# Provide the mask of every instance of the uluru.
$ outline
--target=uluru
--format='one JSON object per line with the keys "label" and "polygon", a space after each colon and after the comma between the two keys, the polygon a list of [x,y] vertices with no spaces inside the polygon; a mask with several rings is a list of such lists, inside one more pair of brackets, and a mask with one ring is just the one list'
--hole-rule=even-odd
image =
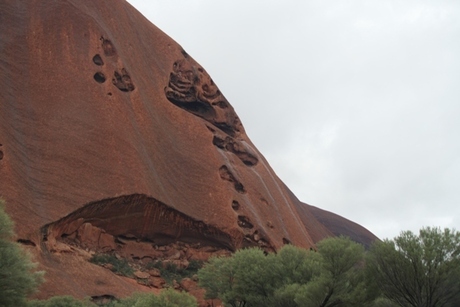
{"label": "uluru", "polygon": [[40,269],[46,271],[46,280],[37,296],[41,298],[64,294],[79,297],[123,297],[137,291],[147,291],[151,288],[87,261],[95,253],[111,253],[131,261],[162,260],[190,261],[196,259],[205,260],[211,256],[231,253],[240,248],[256,246],[272,253],[286,244],[315,249],[315,242],[330,236],[345,235],[367,246],[377,237],[361,226],[333,213],[302,203],[277,176],[263,156],[249,139],[235,110],[203,67],[177,43],[145,18],[126,1],[52,0],[34,1],[5,0],[0,3],[2,29],[0,36],[1,95],[0,100],[0,196],[6,202],[6,210],[15,222],[16,239],[32,254]]}

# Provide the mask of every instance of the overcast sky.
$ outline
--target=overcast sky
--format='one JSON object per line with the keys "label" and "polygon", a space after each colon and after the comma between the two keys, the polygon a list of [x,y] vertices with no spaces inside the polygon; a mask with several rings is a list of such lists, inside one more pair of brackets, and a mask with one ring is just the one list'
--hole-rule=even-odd
{"label": "overcast sky", "polygon": [[178,1],[129,0],[131,4],[152,22],[175,40],[205,68],[239,115],[249,137],[268,160],[277,174],[302,201],[343,216],[364,226],[381,238],[393,238],[403,230],[417,231],[424,226],[436,226],[460,229],[460,1],[374,1],[370,0],[356,1],[247,1],[184,0]]}

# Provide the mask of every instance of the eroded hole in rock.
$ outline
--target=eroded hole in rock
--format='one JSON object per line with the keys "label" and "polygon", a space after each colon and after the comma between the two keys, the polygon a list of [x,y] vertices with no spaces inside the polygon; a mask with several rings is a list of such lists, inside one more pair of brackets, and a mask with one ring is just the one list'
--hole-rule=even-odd
{"label": "eroded hole in rock", "polygon": [[229,104],[226,102],[224,101],[220,101],[216,103],[213,103],[213,106],[216,106],[222,109],[225,109],[229,107]]}
{"label": "eroded hole in rock", "polygon": [[238,216],[238,222],[237,222],[240,227],[245,228],[252,229],[254,226],[246,216],[240,216],[242,215]]}
{"label": "eroded hole in rock", "polygon": [[291,244],[291,241],[286,238],[283,238],[282,240],[283,244],[287,245],[285,244]]}
{"label": "eroded hole in rock", "polygon": [[217,136],[214,136],[212,141],[213,145],[214,145],[219,148],[222,149],[226,149],[226,145],[225,140]]}
{"label": "eroded hole in rock", "polygon": [[244,188],[243,184],[242,184],[239,182],[235,182],[234,186],[236,191],[240,193],[246,193],[246,190]]}
{"label": "eroded hole in rock", "polygon": [[236,211],[239,210],[240,206],[239,202],[235,200],[232,202],[232,209]]}
{"label": "eroded hole in rock", "polygon": [[235,190],[240,193],[246,193],[246,191],[242,183],[238,180],[236,178],[231,172],[228,168],[228,167],[224,165],[219,168],[219,172],[221,179],[228,181],[232,183],[233,183]]}
{"label": "eroded hole in rock", "polygon": [[112,80],[112,82],[120,91],[127,92],[133,91],[135,88],[130,76],[126,69],[122,68],[121,71],[115,71]]}
{"label": "eroded hole in rock", "polygon": [[223,150],[228,151],[236,155],[245,165],[249,166],[253,166],[258,163],[258,159],[255,154],[251,152],[249,146],[245,146],[242,142],[238,141],[231,137],[227,136],[223,138],[218,136],[214,136],[212,141],[215,146]]}
{"label": "eroded hole in rock", "polygon": [[273,229],[274,227],[273,223],[271,221],[267,221],[266,224],[268,227]]}
{"label": "eroded hole in rock", "polygon": [[106,295],[91,296],[91,302],[92,302],[99,306],[108,305],[116,301],[118,299],[114,296],[109,294],[104,294]]}
{"label": "eroded hole in rock", "polygon": [[93,77],[96,82],[100,83],[104,83],[106,80],[106,79],[105,75],[101,72],[96,72],[98,73],[95,73]]}
{"label": "eroded hole in rock", "polygon": [[37,245],[32,241],[27,239],[18,239],[17,242],[24,245],[35,246]]}
{"label": "eroded hole in rock", "polygon": [[236,136],[238,133],[235,132],[233,126],[226,123],[218,122],[214,123],[216,127],[217,127],[227,134],[231,136]]}
{"label": "eroded hole in rock", "polygon": [[102,47],[104,51],[104,54],[107,56],[112,56],[116,54],[116,51],[114,46],[110,40],[106,39],[103,36],[101,37]]}
{"label": "eroded hole in rock", "polygon": [[238,117],[218,88],[204,69],[200,66],[192,59],[184,55],[184,59],[181,59],[174,62],[169,78],[168,84],[165,88],[165,94],[168,100],[177,106],[193,114],[202,118],[220,129],[229,135],[235,136],[240,133],[243,129]]}
{"label": "eroded hole in rock", "polygon": [[93,57],[92,61],[93,59],[93,63],[99,66],[105,65],[104,64],[103,60],[99,54],[97,54]]}

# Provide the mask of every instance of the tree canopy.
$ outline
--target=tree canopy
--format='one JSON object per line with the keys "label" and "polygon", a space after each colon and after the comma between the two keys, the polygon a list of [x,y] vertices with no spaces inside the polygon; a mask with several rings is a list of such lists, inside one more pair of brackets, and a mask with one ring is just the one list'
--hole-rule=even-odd
{"label": "tree canopy", "polygon": [[276,254],[266,254],[258,248],[238,250],[232,257],[224,258],[212,258],[198,273],[200,285],[207,290],[206,294],[208,298],[219,298],[231,306],[316,306],[321,307],[344,306],[356,306],[362,304],[368,299],[362,294],[365,287],[364,275],[359,268],[362,264],[364,253],[363,247],[347,238],[341,237],[327,238],[318,244],[318,251],[309,251],[290,245],[286,245]]}
{"label": "tree canopy", "polygon": [[418,235],[406,230],[393,240],[386,240],[374,243],[370,250],[367,263],[368,271],[385,297],[401,306],[428,307],[457,306],[460,301],[460,233],[453,230],[427,227],[421,229]]}
{"label": "tree canopy", "polygon": [[0,199],[0,306],[24,306],[28,295],[35,291],[37,286],[41,282],[43,273],[41,272],[33,272],[35,265],[30,259],[29,255],[16,243],[11,240],[14,234],[13,229],[13,222],[4,210],[4,202]]}

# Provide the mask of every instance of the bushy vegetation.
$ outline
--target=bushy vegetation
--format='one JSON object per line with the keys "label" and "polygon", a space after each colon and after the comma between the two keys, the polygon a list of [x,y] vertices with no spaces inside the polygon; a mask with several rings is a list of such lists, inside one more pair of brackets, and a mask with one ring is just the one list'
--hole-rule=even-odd
{"label": "bushy vegetation", "polygon": [[258,248],[238,250],[232,257],[222,258],[212,258],[198,273],[200,285],[205,288],[207,298],[220,298],[226,305],[233,306],[349,306],[363,306],[368,299],[363,293],[367,293],[362,268],[364,256],[363,247],[347,238],[340,237],[326,239],[318,244],[318,251],[309,251],[289,245],[284,246],[277,254],[266,254]]}
{"label": "bushy vegetation", "polygon": [[[112,301],[113,302],[103,305],[106,307],[197,307],[197,300],[192,296],[186,293],[176,291],[172,289],[167,289],[162,291],[158,296],[150,293],[136,293],[129,297],[124,299]],[[87,300],[79,300],[69,296],[57,296],[46,300],[32,300],[28,302],[27,307],[97,307],[97,305]]]}
{"label": "bushy vegetation", "polygon": [[43,272],[34,272],[35,265],[31,260],[29,255],[16,243],[12,242],[13,232],[13,222],[6,213],[4,209],[4,202],[0,199],[0,306],[24,306],[28,295],[34,292],[36,288],[41,282],[43,278]]}
{"label": "bushy vegetation", "polygon": [[118,259],[115,255],[109,254],[96,254],[91,257],[90,262],[100,265],[110,265],[110,270],[117,274],[124,276],[131,277],[133,276],[134,270],[129,264],[129,262],[125,259]]}
{"label": "bushy vegetation", "polygon": [[289,307],[300,306],[331,307],[335,306],[404,307],[449,307],[460,306],[460,233],[453,230],[427,227],[421,229],[418,236],[409,231],[403,232],[393,240],[376,241],[367,253],[361,245],[343,237],[325,239],[317,244],[317,251],[308,251],[289,245],[285,246],[276,254],[267,254],[258,248],[240,250],[230,257],[212,258],[198,273],[200,285],[205,288],[207,298],[219,298],[228,306],[282,306]]}
{"label": "bushy vegetation", "polygon": [[431,307],[452,306],[460,306],[460,233],[453,230],[427,227],[420,230],[418,235],[406,230],[393,240],[385,240],[372,245],[367,262],[367,267],[370,275],[383,296],[392,301],[398,306],[411,306],[415,307],[422,306]]}
{"label": "bushy vegetation", "polygon": [[87,300],[80,300],[76,299],[71,296],[57,296],[51,298],[47,300],[32,300],[28,302],[27,306],[30,307],[96,307],[96,305]]}
{"label": "bushy vegetation", "polygon": [[161,261],[154,261],[150,262],[146,265],[146,269],[150,269],[155,268],[159,270],[161,277],[165,280],[167,284],[172,284],[174,280],[179,281],[185,278],[191,278],[198,273],[198,270],[201,269],[204,263],[203,261],[195,260],[190,260],[189,265],[183,268],[178,267],[175,263],[167,263],[165,264]]}
{"label": "bushy vegetation", "polygon": [[114,303],[111,307],[196,307],[197,303],[196,298],[184,292],[179,292],[170,288],[162,291],[159,295],[149,294],[141,294],[139,293],[132,296]]}

